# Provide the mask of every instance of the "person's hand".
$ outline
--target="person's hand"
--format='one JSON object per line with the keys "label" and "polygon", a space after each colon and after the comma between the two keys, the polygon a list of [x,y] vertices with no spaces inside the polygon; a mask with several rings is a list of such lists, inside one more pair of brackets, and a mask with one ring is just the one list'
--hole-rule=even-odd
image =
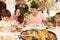
{"label": "person's hand", "polygon": [[45,26],[51,27],[50,26],[50,25],[48,21],[43,21]]}
{"label": "person's hand", "polygon": [[18,26],[19,24],[19,22],[17,22],[13,25]]}
{"label": "person's hand", "polygon": [[24,24],[27,24],[27,20],[24,20]]}
{"label": "person's hand", "polygon": [[12,27],[11,26],[10,31],[16,30],[16,27]]}
{"label": "person's hand", "polygon": [[4,27],[0,27],[0,32],[5,30],[5,28]]}

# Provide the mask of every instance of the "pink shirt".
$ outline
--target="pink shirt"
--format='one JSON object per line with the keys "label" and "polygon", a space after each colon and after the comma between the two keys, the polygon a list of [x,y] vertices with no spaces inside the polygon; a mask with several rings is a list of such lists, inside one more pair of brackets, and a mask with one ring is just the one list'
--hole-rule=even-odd
{"label": "pink shirt", "polygon": [[37,14],[36,16],[34,16],[31,14],[29,15],[27,19],[27,23],[38,24],[36,25],[41,25],[43,20],[47,20],[46,19],[42,13]]}

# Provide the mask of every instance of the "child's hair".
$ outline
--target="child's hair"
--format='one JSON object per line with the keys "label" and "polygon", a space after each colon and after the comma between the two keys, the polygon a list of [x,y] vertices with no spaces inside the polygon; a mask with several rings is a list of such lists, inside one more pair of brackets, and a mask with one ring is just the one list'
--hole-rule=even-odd
{"label": "child's hair", "polygon": [[4,17],[10,17],[11,15],[10,11],[6,9],[2,10],[1,16]]}
{"label": "child's hair", "polygon": [[60,16],[60,12],[58,12],[55,14]]}
{"label": "child's hair", "polygon": [[33,4],[29,7],[38,9],[38,6],[35,4]]}

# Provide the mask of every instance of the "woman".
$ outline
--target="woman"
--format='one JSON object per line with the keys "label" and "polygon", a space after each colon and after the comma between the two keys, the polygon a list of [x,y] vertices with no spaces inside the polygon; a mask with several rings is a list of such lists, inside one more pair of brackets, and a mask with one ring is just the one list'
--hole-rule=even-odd
{"label": "woman", "polygon": [[21,24],[23,23],[24,19],[24,9],[21,7],[19,7],[15,9],[15,14],[11,16],[11,19],[16,25]]}

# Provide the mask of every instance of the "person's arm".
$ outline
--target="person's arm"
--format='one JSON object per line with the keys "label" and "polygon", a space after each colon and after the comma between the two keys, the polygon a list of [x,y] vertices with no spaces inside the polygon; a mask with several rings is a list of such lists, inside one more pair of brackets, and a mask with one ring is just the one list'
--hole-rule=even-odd
{"label": "person's arm", "polygon": [[44,25],[46,26],[50,26],[49,22],[47,20],[43,20]]}
{"label": "person's arm", "polygon": [[0,27],[0,32],[4,31],[6,28],[4,27]]}
{"label": "person's arm", "polygon": [[29,24],[30,23],[29,19],[26,19],[24,22],[24,24]]}
{"label": "person's arm", "polygon": [[11,27],[9,27],[9,30],[12,31],[16,29],[16,25],[12,22],[9,23],[11,23]]}
{"label": "person's arm", "polygon": [[24,24],[29,24],[30,22],[30,16],[29,16],[24,20]]}
{"label": "person's arm", "polygon": [[0,22],[0,32],[4,31],[5,29],[6,28],[2,26],[4,25]]}
{"label": "person's arm", "polygon": [[46,18],[42,12],[41,16],[42,14],[41,18],[42,16],[42,20],[45,26],[50,26],[49,22],[46,20]]}

